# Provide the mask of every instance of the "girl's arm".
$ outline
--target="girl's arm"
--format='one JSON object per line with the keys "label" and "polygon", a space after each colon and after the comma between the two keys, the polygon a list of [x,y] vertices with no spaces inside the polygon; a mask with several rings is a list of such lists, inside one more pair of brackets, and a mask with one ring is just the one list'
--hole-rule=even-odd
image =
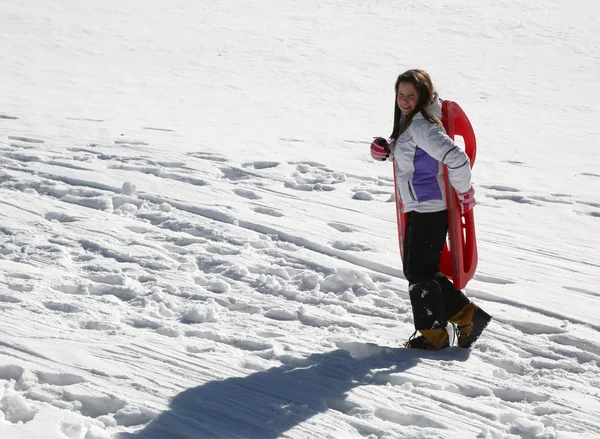
{"label": "girl's arm", "polygon": [[437,160],[444,163],[448,168],[450,181],[453,187],[460,193],[467,193],[471,188],[471,171],[469,159],[467,155],[446,133],[443,127],[432,123],[423,121],[422,130],[416,130],[414,136],[418,146],[431,156]]}

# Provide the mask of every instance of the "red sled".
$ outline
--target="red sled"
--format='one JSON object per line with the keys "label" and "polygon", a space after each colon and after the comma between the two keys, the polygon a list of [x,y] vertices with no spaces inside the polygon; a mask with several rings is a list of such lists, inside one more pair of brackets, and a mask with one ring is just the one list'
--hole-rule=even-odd
{"label": "red sled", "polygon": [[[444,165],[444,174],[449,225],[448,236],[442,252],[439,270],[447,277],[453,281],[455,289],[462,290],[473,277],[477,268],[478,257],[473,209],[462,215],[460,209],[458,199],[455,191],[450,184],[447,167]],[[470,165],[472,169],[476,156],[476,138],[471,124],[465,113],[458,104],[452,101],[442,101],[442,122],[449,137],[453,139],[458,135],[463,138],[466,153],[470,160]],[[403,244],[406,219],[406,214],[402,212],[402,203],[399,198],[396,180],[396,167],[394,162],[394,180],[399,242],[401,258],[403,258]]]}

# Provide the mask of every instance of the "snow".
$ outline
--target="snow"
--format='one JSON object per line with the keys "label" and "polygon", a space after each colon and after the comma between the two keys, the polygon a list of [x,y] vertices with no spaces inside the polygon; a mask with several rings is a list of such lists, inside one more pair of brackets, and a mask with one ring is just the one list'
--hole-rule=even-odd
{"label": "snow", "polygon": [[[0,9],[0,439],[398,438],[589,439],[600,437],[600,274],[598,221],[600,216],[600,79],[599,4],[590,0],[444,2],[367,0],[363,2],[315,1],[147,1],[3,0]],[[391,165],[372,162],[367,148],[372,138],[391,132],[393,85],[398,73],[415,66],[429,71],[443,98],[457,101],[468,114],[479,140],[474,170],[479,267],[465,293],[495,318],[471,351],[454,347],[438,352],[416,352],[400,347],[413,331],[410,303],[398,252]]]}

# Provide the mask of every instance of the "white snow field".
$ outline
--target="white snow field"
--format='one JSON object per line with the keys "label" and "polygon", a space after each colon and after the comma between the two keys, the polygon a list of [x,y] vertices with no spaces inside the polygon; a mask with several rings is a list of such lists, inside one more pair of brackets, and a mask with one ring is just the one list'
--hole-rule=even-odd
{"label": "white snow field", "polygon": [[[305,439],[449,439],[600,439],[600,3],[596,0],[501,1],[281,0],[1,0],[0,15],[0,439]],[[413,331],[411,309],[398,249],[391,164],[373,162],[367,149],[373,137],[391,133],[395,77],[411,67],[429,71],[442,97],[458,102],[470,117],[479,141],[474,171],[479,267],[465,293],[495,318],[473,348],[423,352],[400,347]]]}

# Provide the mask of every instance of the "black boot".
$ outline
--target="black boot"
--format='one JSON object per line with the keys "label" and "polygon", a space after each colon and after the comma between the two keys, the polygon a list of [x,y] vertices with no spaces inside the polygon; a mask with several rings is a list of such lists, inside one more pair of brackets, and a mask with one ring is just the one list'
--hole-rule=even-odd
{"label": "black boot", "polygon": [[[449,346],[448,335],[446,330],[447,318],[441,288],[437,281],[432,280],[411,284],[409,288],[415,327],[416,331],[404,345],[406,347],[430,350],[438,350]],[[415,337],[417,330],[422,335]]]}
{"label": "black boot", "polygon": [[451,318],[450,322],[456,326],[457,343],[459,347],[468,348],[477,340],[490,321],[492,317],[487,313],[472,302]]}

